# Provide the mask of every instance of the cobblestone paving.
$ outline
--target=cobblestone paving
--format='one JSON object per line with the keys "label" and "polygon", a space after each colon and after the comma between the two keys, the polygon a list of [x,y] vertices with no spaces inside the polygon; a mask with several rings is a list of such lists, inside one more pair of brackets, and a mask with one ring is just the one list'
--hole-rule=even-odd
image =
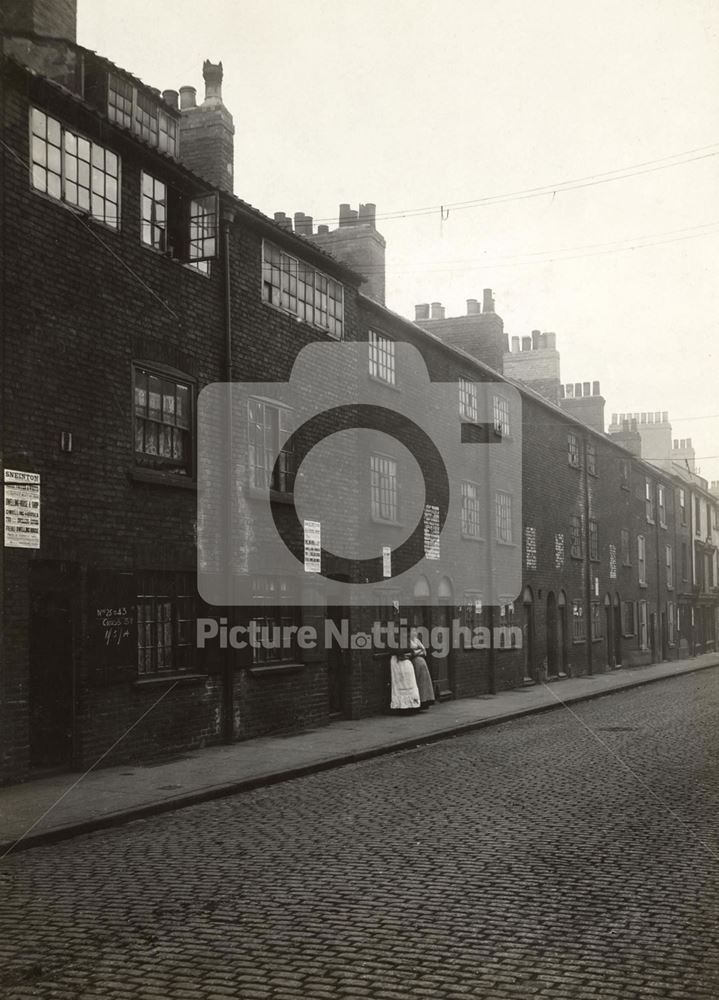
{"label": "cobblestone paving", "polygon": [[0,996],[9,1000],[52,997],[67,1000],[263,1000],[342,1000],[591,998],[600,1000],[719,998],[719,730],[719,671],[705,671],[416,749],[9,857],[0,866]]}

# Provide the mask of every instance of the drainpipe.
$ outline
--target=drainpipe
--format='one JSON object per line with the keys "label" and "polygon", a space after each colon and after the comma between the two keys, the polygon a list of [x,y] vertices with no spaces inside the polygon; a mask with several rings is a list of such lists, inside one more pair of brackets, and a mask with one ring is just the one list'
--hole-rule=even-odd
{"label": "drainpipe", "polygon": [[585,634],[586,638],[588,675],[593,676],[592,633],[592,565],[590,554],[590,532],[589,517],[590,513],[589,492],[589,481],[587,463],[587,436],[583,434],[583,475],[585,494],[584,510],[585,514],[585,595],[586,601]]}
{"label": "drainpipe", "polygon": [[[227,542],[225,559],[226,587],[231,594],[231,584],[232,568],[230,560],[233,519],[232,512],[233,480],[232,469],[233,447],[232,406],[232,394],[229,387],[233,380],[232,328],[231,293],[230,244],[230,226],[234,221],[234,213],[224,209],[222,216],[223,279],[224,291],[225,363],[225,380],[228,386],[226,401],[226,461],[225,465],[226,515],[225,529]],[[235,738],[234,727],[234,667],[233,650],[228,642],[224,657],[223,713],[223,738],[226,743],[233,743]],[[226,608],[228,622],[233,612],[233,606]]]}

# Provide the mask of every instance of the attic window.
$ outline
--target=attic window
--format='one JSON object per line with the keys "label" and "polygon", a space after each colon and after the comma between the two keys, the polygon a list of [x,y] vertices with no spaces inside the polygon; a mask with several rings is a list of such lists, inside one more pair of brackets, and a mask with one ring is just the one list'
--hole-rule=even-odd
{"label": "attic window", "polygon": [[343,339],[343,286],[304,262],[286,253],[270,242],[263,241],[263,254],[262,296],[264,301],[298,317],[308,323],[325,330],[332,338]]}
{"label": "attic window", "polygon": [[108,78],[108,87],[107,112],[109,120],[133,131],[149,144],[174,157],[178,154],[178,129],[177,120],[161,107],[161,103],[153,94],[135,86],[132,82],[116,73],[109,73]]}

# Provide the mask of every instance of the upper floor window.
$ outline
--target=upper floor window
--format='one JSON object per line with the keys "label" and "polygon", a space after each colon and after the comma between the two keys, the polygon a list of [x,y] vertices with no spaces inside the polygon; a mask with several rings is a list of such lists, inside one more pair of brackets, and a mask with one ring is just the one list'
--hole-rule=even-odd
{"label": "upper floor window", "polygon": [[701,503],[700,499],[697,495],[695,498],[695,533],[697,536],[701,536],[702,532]]}
{"label": "upper floor window", "polygon": [[620,544],[622,565],[627,566],[631,565],[630,550],[630,537],[629,530],[625,529],[620,529]]}
{"label": "upper floor window", "polygon": [[570,515],[570,555],[574,558],[582,558],[583,552],[583,543],[581,525],[581,517],[578,515]]}
{"label": "upper floor window", "polygon": [[593,601],[591,604],[591,637],[592,641],[600,640],[603,636],[603,623],[601,607],[599,602]]}
{"label": "upper floor window", "polygon": [[31,108],[31,182],[34,189],[89,214],[96,220],[114,229],[119,229],[120,162],[116,154],[68,129],[58,121],[36,108]]}
{"label": "upper floor window", "polygon": [[464,480],[461,485],[461,531],[463,535],[473,538],[481,538],[480,506],[479,488],[476,484]]}
{"label": "upper floor window", "polygon": [[396,380],[396,345],[392,339],[375,331],[369,330],[369,374],[374,377],[389,384],[394,385]]}
{"label": "upper floor window", "polygon": [[296,316],[303,321],[325,330],[334,338],[341,339],[343,334],[343,286],[314,268],[287,253],[268,241],[263,241],[263,273],[262,294],[263,300]]}
{"label": "upper floor window", "polygon": [[682,525],[686,525],[686,496],[684,488],[679,488],[679,495],[680,517]]}
{"label": "upper floor window", "polygon": [[637,535],[637,554],[638,580],[640,585],[646,585],[646,552],[645,539],[643,535]]}
{"label": "upper floor window", "polygon": [[371,490],[371,509],[372,517],[378,520],[396,523],[398,519],[398,497],[397,464],[395,460],[386,456],[374,454],[370,456]]}
{"label": "upper floor window", "polygon": [[498,395],[493,395],[493,418],[494,428],[497,433],[503,437],[508,437],[510,433],[510,416],[509,403],[505,396]]}
{"label": "upper floor window", "polygon": [[621,488],[628,490],[630,489],[630,462],[626,459],[620,459],[620,482]]}
{"label": "upper floor window", "polygon": [[477,384],[470,380],[460,377],[459,382],[459,408],[461,416],[475,422],[478,420],[478,391]]}
{"label": "upper floor window", "polygon": [[167,247],[167,192],[166,185],[161,181],[142,171],[141,178],[141,239],[144,244],[158,250],[165,251]]}
{"label": "upper floor window", "polygon": [[580,453],[579,440],[577,434],[573,432],[569,432],[567,439],[568,451],[568,461],[570,466],[577,468],[580,466]]}
{"label": "upper floor window", "polygon": [[673,551],[672,546],[668,545],[665,548],[666,581],[667,589],[673,589],[674,585],[673,558]]}
{"label": "upper floor window", "polygon": [[584,611],[584,601],[576,599],[572,601],[572,636],[573,642],[580,642],[584,641],[586,637],[586,633]]}
{"label": "upper floor window", "polygon": [[495,495],[495,505],[496,537],[497,541],[508,544],[513,542],[512,513],[512,498],[510,494],[498,491]]}
{"label": "upper floor window", "polygon": [[295,457],[293,451],[287,447],[287,440],[290,432],[289,419],[290,412],[287,408],[268,401],[253,398],[248,401],[249,455],[250,481],[251,486],[258,489],[270,489],[282,492],[291,492],[293,488],[295,469]]}
{"label": "upper floor window", "polygon": [[654,523],[655,519],[654,485],[652,481],[646,478],[645,483],[645,508],[646,520],[651,523]]}
{"label": "upper floor window", "polygon": [[598,522],[593,519],[589,519],[589,555],[591,560],[597,561],[599,558],[599,533]]}
{"label": "upper floor window", "polygon": [[137,464],[144,467],[189,476],[192,471],[192,393],[190,384],[144,367],[134,366],[135,455]]}
{"label": "upper floor window", "polygon": [[594,476],[597,475],[596,452],[596,444],[592,441],[588,441],[586,450],[587,458],[587,469],[588,473]]}
{"label": "upper floor window", "polygon": [[133,131],[144,141],[173,156],[177,156],[178,146],[178,126],[177,119],[164,110],[159,101],[155,96],[137,87],[130,81],[116,73],[110,73],[108,79],[108,91],[107,112],[109,120]]}
{"label": "upper floor window", "polygon": [[657,487],[657,501],[659,520],[660,526],[665,527],[667,526],[666,517],[665,492],[664,486],[660,484]]}

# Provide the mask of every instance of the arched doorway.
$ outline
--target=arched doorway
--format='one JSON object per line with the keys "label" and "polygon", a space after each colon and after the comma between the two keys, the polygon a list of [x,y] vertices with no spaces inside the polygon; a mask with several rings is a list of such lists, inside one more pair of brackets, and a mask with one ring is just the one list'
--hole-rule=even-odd
{"label": "arched doorway", "polygon": [[614,641],[613,637],[614,629],[614,621],[611,596],[606,593],[604,601],[605,627],[605,640],[604,645],[606,666],[608,670],[612,669],[614,665],[613,653],[614,647]]}
{"label": "arched doorway", "polygon": [[556,676],[559,672],[558,639],[558,620],[556,599],[554,594],[551,590],[547,595],[546,612],[546,638],[547,660],[547,672],[548,676],[552,677]]}
{"label": "arched doorway", "polygon": [[524,682],[536,682],[534,639],[534,629],[533,596],[531,588],[527,585],[522,594],[523,612],[523,635],[524,657]]}
{"label": "arched doorway", "polygon": [[613,609],[614,613],[614,665],[617,669],[622,666],[622,633],[621,604],[620,595],[615,592]]}
{"label": "arched doorway", "polygon": [[[438,600],[438,606],[436,612],[436,624],[446,630],[445,635],[447,640],[443,644],[443,649],[433,654],[430,667],[435,685],[436,697],[440,700],[452,699],[453,695],[452,662],[451,646],[452,610],[454,599],[453,583],[446,575],[440,579],[437,592]],[[438,655],[443,650],[445,655]]]}
{"label": "arched doorway", "polygon": [[430,585],[426,577],[422,575],[416,580],[413,590],[413,606],[411,614],[411,623],[413,626],[422,627],[429,629],[431,625],[430,617],[431,595]]}
{"label": "arched doorway", "polygon": [[567,613],[566,596],[564,591],[560,591],[557,601],[557,646],[559,661],[559,676],[565,676],[569,673],[568,665],[569,661],[568,652]]}

